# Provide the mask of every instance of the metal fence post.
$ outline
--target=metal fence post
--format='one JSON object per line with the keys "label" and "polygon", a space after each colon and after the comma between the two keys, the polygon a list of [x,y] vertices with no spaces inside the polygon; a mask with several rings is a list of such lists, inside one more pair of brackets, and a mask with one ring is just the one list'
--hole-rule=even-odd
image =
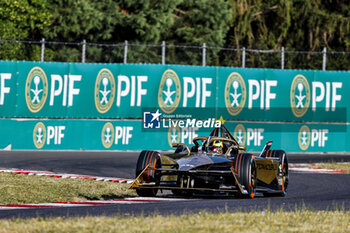
{"label": "metal fence post", "polygon": [[327,51],[326,47],[325,46],[323,50],[322,54],[323,52],[323,57],[322,70],[325,71],[326,69],[326,57]]}
{"label": "metal fence post", "polygon": [[242,68],[245,68],[246,52],[246,50],[244,46],[242,49]]}
{"label": "metal fence post", "polygon": [[284,65],[285,62],[285,58],[284,47],[281,47],[281,69],[284,69],[285,63]]}
{"label": "metal fence post", "polygon": [[202,66],[206,66],[206,43],[203,43],[202,50]]}
{"label": "metal fence post", "polygon": [[82,43],[82,63],[85,63],[86,51],[86,40],[84,39]]}
{"label": "metal fence post", "polygon": [[125,40],[124,47],[124,64],[128,63],[127,62],[128,48],[128,42],[129,41]]}
{"label": "metal fence post", "polygon": [[42,38],[41,43],[41,62],[44,62],[45,50],[45,38]]}
{"label": "metal fence post", "polygon": [[162,41],[162,65],[165,65],[165,61],[166,51],[166,45],[165,41]]}

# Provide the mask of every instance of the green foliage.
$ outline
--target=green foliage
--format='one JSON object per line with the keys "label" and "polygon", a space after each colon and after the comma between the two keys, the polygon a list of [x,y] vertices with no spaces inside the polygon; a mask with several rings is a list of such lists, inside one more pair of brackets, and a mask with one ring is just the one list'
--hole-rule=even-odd
{"label": "green foliage", "polygon": [[[46,0],[0,0],[0,39],[38,40],[41,39],[41,31],[46,27],[50,25],[50,19],[51,15],[50,11],[46,8],[47,2]],[[33,60],[38,60],[40,57],[40,50],[38,46],[32,45],[26,46],[19,43],[0,43],[1,48],[0,51],[0,58],[5,60],[10,59],[16,59],[20,60],[24,59]]]}
{"label": "green foliage", "polygon": [[[350,6],[347,1],[337,0],[328,0],[324,1],[316,0],[274,0],[270,1],[252,0],[230,0],[232,20],[231,21],[231,27],[227,39],[227,46],[238,48],[245,47],[254,49],[273,49],[278,50],[283,46],[290,51],[322,51],[323,47],[327,47],[329,50],[350,51]],[[305,68],[320,69],[322,62],[322,54],[314,55],[310,54],[305,55],[295,54],[287,54],[286,59],[286,68],[299,68],[300,65]],[[279,61],[278,55],[267,64],[258,56],[247,57],[247,64],[254,67],[274,67]],[[241,55],[239,52],[236,56],[226,57],[223,61],[234,60],[238,63]],[[339,63],[343,64],[344,62],[338,61],[331,63],[333,66]],[[308,64],[307,68],[304,64]]]}
{"label": "green foliage", "polygon": [[[219,0],[215,1],[207,0],[187,0],[178,5],[174,12],[175,22],[166,35],[165,40],[171,44],[180,44],[202,46],[203,42],[208,46],[214,46],[219,47],[224,45],[226,34],[229,28],[230,13],[229,6],[225,0]],[[188,64],[196,65],[201,64],[202,52],[200,48],[194,49],[189,49],[181,50],[174,48],[168,52],[172,56],[169,60],[173,63],[180,64],[187,61]],[[211,65],[218,65],[218,53],[209,53],[207,57],[207,63]]]}
{"label": "green foliage", "polygon": [[94,42],[98,42],[111,39],[114,27],[120,20],[121,13],[118,9],[118,5],[115,1],[105,0],[98,1],[84,0],[52,0],[48,6],[53,15],[50,26],[44,32],[45,37],[48,39],[60,41],[81,41],[84,39]]}
{"label": "green foliage", "polygon": [[[128,53],[128,62],[161,63],[161,41],[167,41],[166,63],[201,65],[203,51],[200,47],[204,42],[208,46],[206,59],[208,65],[241,66],[242,47],[247,48],[246,67],[264,67],[279,68],[281,59],[279,50],[284,46],[286,51],[308,51],[321,52],[324,46],[329,51],[350,51],[350,4],[344,0],[215,0],[102,0],[98,1],[88,0],[0,0],[0,39],[39,40],[43,37],[48,41],[57,41],[82,42],[85,38],[87,42],[106,44],[105,46],[89,45],[86,52],[87,62],[123,62],[124,44],[125,39],[129,42]],[[40,56],[40,44],[26,44],[1,42],[0,59],[38,60]],[[46,45],[45,59],[57,61],[81,61],[82,44]],[[303,54],[285,53],[285,68],[303,68],[320,69],[322,65],[322,54],[308,53]],[[338,54],[327,54],[327,69],[350,69],[350,55]],[[278,52],[260,54],[250,49],[273,50]],[[189,48],[180,48],[173,45],[185,45],[196,46]],[[218,48],[223,46],[232,50],[223,50]],[[107,45],[112,43],[120,45],[112,47]]]}
{"label": "green foliage", "polygon": [[[163,0],[121,0],[119,4],[119,11],[122,12],[121,22],[117,24],[114,30],[115,33],[113,37],[114,41],[121,42],[128,40],[131,44],[135,43],[140,44],[155,44],[159,45],[173,23],[173,12],[175,8],[181,0],[175,0],[171,1]],[[128,52],[128,62],[135,62],[158,63],[161,61],[160,52],[160,48],[145,46],[130,46]],[[112,52],[112,57],[122,57],[124,50],[120,49],[113,53]]]}
{"label": "green foliage", "polygon": [[[52,12],[51,25],[43,31],[44,37],[48,40],[59,41],[80,42],[84,39],[91,42],[99,42],[111,40],[113,35],[115,26],[119,21],[122,14],[118,9],[118,5],[115,1],[107,0],[96,1],[86,0],[52,0],[48,6],[48,9]],[[56,61],[65,61],[76,62],[81,60],[81,46],[63,46],[60,44],[56,44],[47,46],[51,51],[55,51],[54,56],[52,59]],[[100,53],[95,55],[100,56]]]}
{"label": "green foliage", "polygon": [[[131,43],[160,43],[161,35],[168,30],[169,25],[172,25],[172,12],[178,1],[136,0],[121,0],[117,1],[107,0],[96,1],[88,0],[53,0],[49,7],[53,13],[52,24],[44,33],[46,38],[61,41],[81,41],[85,38],[88,42],[121,43],[127,40]],[[123,55],[123,49],[111,49],[107,47],[93,47],[88,49],[87,53],[88,61],[94,61],[107,62],[120,61]],[[58,51],[54,60],[62,60],[70,54],[68,60],[71,59],[77,61],[76,58],[80,56],[81,51],[80,47],[70,48],[66,46],[62,49],[60,45],[52,46],[52,50]],[[134,48],[138,51],[130,51],[129,62],[141,62],[148,58],[157,56],[156,54],[148,52],[144,45],[143,47]],[[152,59],[148,62],[155,62]]]}

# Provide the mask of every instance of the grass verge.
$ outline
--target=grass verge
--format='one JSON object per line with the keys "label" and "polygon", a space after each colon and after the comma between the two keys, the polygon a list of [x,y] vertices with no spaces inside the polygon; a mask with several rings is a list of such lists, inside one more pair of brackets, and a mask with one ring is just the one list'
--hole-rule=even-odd
{"label": "grass verge", "polygon": [[350,174],[350,163],[348,162],[328,162],[326,163],[319,163],[312,165],[310,165],[312,169],[313,168],[331,169],[336,170],[343,170],[347,171],[347,174]]}
{"label": "grass verge", "polygon": [[256,212],[244,213],[240,212],[232,213],[227,212],[217,214],[202,212],[195,214],[176,216],[167,216],[131,217],[126,218],[116,217],[95,217],[73,218],[59,218],[40,219],[36,218],[23,220],[22,219],[4,220],[0,220],[0,232],[102,232],[191,232],[267,232],[265,233],[275,232],[350,232],[350,212],[342,211],[301,211],[285,212],[281,211],[273,212],[266,211],[260,212]]}
{"label": "grass verge", "polygon": [[129,184],[125,184],[106,182],[97,181],[85,179],[66,179],[36,176],[31,176],[19,174],[4,173],[0,173],[0,204],[34,203],[61,202],[68,201],[100,200],[132,196],[136,196],[135,192],[131,190],[128,190]]}

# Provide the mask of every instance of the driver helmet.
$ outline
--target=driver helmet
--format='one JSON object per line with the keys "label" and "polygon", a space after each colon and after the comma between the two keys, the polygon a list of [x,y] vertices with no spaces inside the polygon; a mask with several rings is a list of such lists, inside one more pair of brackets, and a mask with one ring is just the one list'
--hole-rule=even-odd
{"label": "driver helmet", "polygon": [[220,141],[214,141],[213,146],[213,152],[215,152],[219,154],[222,154],[223,152],[223,143]]}

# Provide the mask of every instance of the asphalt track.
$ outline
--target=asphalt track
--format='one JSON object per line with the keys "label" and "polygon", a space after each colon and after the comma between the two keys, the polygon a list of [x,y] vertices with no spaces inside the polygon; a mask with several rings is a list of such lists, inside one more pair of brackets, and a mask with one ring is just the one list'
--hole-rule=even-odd
{"label": "asphalt track", "polygon": [[[281,209],[290,210],[305,208],[312,210],[326,210],[341,209],[350,210],[350,174],[323,174],[291,172],[287,197],[273,197],[269,198],[258,196],[253,199],[236,199],[232,197],[196,197],[180,201],[158,202],[139,204],[124,204],[97,206],[87,206],[68,208],[43,208],[0,210],[0,218],[28,217],[43,217],[101,215],[113,216],[118,215],[122,216],[139,215],[170,214],[198,213],[200,211],[209,211],[213,212],[263,210],[268,209],[277,210]],[[42,170],[56,172],[98,176],[109,176],[125,178],[134,178],[135,168],[138,152],[89,152],[83,151],[77,152],[67,151],[63,152],[37,151],[0,151],[0,168],[15,168],[33,170]],[[316,154],[290,154],[288,162],[295,163],[330,161],[337,161],[350,162],[350,155]]]}

